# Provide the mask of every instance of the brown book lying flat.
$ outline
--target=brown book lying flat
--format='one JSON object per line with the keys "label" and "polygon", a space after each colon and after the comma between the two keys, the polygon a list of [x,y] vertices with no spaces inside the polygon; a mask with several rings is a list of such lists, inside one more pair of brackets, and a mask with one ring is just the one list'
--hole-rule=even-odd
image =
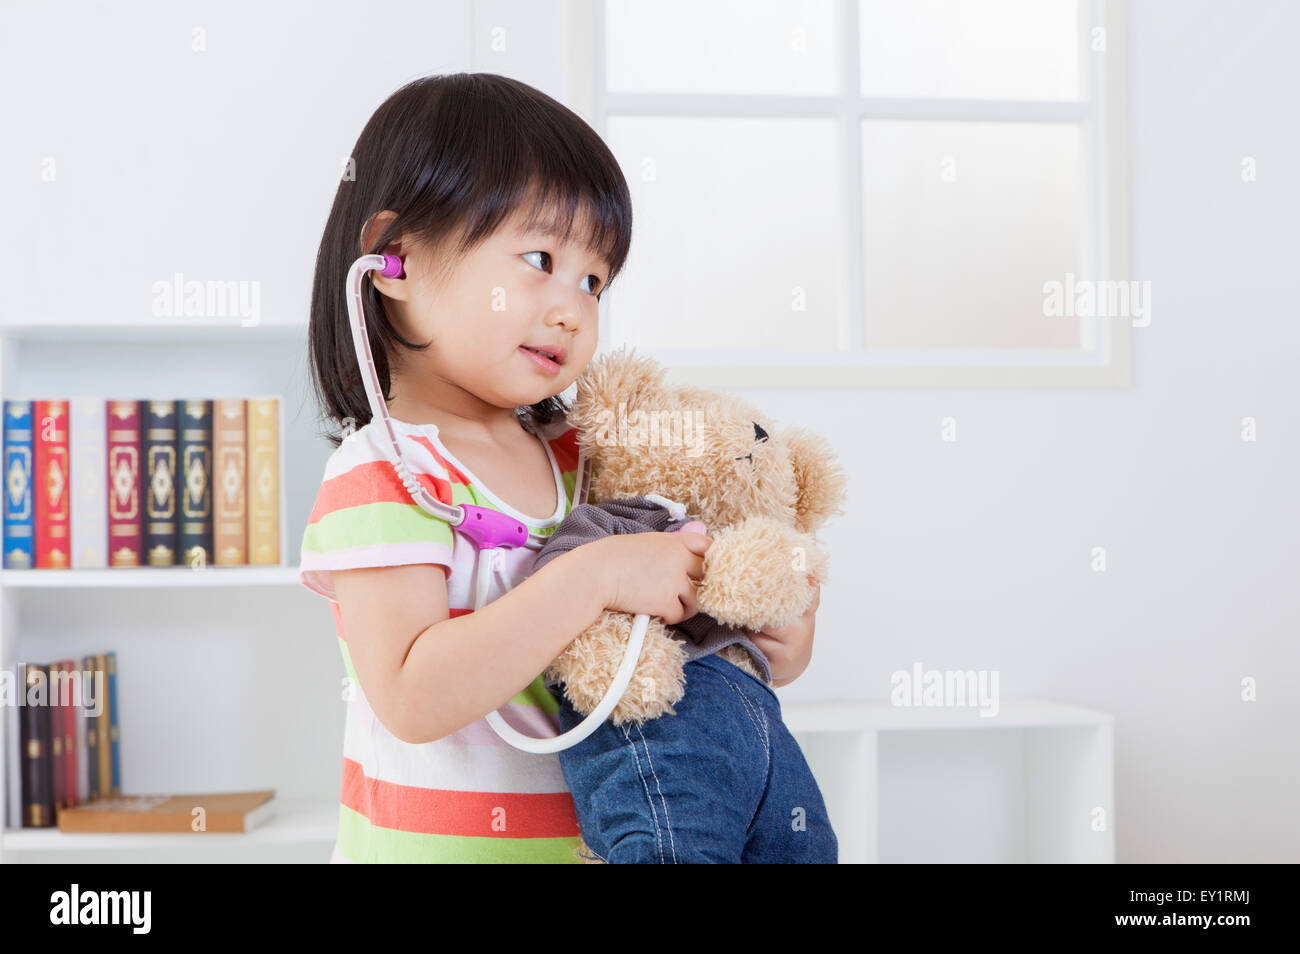
{"label": "brown book lying flat", "polygon": [[136,795],[105,798],[58,812],[59,831],[71,833],[240,833],[251,830],[271,817],[275,811],[274,790],[198,795]]}

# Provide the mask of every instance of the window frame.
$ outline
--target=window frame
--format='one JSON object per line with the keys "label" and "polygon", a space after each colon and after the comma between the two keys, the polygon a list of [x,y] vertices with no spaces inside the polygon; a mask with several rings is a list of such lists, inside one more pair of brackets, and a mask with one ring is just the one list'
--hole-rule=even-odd
{"label": "window frame", "polygon": [[[1080,318],[1080,349],[1022,348],[869,349],[865,344],[861,123],[876,119],[1079,123],[1087,167],[1084,174],[1085,214],[1091,239],[1080,272],[1096,281],[1129,280],[1129,246],[1125,0],[1078,0],[1081,97],[1078,101],[985,100],[867,97],[860,92],[858,0],[834,0],[839,62],[837,92],[824,96],[752,94],[613,93],[606,88],[605,0],[570,0],[571,103],[604,139],[610,116],[833,118],[837,123],[842,214],[840,243],[843,249],[836,350],[776,354],[770,349],[667,349],[639,346],[669,367],[674,381],[704,386],[782,388],[960,387],[1125,388],[1132,386],[1131,318]],[[601,342],[620,341],[616,291],[603,305]],[[1099,25],[1105,32],[1105,54],[1090,52],[1091,31]]]}

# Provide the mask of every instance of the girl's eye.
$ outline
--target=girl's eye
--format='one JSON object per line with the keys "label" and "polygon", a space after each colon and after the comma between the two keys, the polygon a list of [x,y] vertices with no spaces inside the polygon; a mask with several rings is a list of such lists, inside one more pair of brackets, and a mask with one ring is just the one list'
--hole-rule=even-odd
{"label": "girl's eye", "polygon": [[[537,268],[548,273],[551,269],[551,254],[544,251],[533,251],[527,253],[523,253],[522,257]],[[595,292],[600,283],[599,275],[587,275],[585,280],[590,280],[591,284],[585,290],[599,299],[599,293]],[[529,256],[538,256],[540,261],[536,262]]]}
{"label": "girl's eye", "polygon": [[550,253],[543,251],[525,252],[523,256],[525,260],[533,264],[529,256],[541,256],[545,264],[534,265],[541,270],[550,272]]}

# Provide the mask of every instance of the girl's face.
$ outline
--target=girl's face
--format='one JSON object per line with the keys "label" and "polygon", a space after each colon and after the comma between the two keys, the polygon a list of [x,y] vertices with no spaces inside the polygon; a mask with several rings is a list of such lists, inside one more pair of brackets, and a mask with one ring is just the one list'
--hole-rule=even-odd
{"label": "girl's face", "polygon": [[[433,342],[424,352],[399,351],[395,373],[405,407],[414,404],[443,408],[467,416],[480,416],[489,406],[511,409],[539,402],[568,388],[594,355],[598,334],[597,298],[609,274],[608,264],[572,239],[586,235],[587,222],[577,220],[569,243],[560,244],[557,237],[521,229],[523,215],[516,213],[449,271],[425,244],[402,246],[406,280],[374,278],[380,291],[396,300],[389,309],[402,335],[415,342]],[[531,349],[552,352],[553,358],[543,357]]]}

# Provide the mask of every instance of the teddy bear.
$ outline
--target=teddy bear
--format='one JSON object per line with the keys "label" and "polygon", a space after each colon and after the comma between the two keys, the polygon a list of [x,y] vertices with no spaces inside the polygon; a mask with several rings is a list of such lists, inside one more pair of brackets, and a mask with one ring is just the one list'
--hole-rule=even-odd
{"label": "teddy bear", "polygon": [[[604,726],[593,736],[561,754],[561,764],[574,795],[586,843],[601,860],[600,847],[627,860],[742,860],[741,834],[731,831],[729,843],[696,850],[690,844],[691,805],[719,783],[717,771],[693,793],[700,765],[726,761],[732,786],[762,800],[767,794],[768,764],[780,757],[790,766],[791,808],[818,815],[821,861],[833,840],[820,795],[795,742],[781,722],[768,661],[749,635],[794,622],[812,606],[815,584],[827,580],[827,560],[814,534],[842,509],[846,479],[826,438],[799,427],[778,428],[770,417],[739,396],[693,386],[667,384],[665,367],[627,347],[595,359],[582,374],[568,419],[591,466],[587,505],[575,506],[539,552],[535,567],[605,532],[699,530],[711,538],[696,591],[699,614],[672,627],[652,616],[631,682]],[[546,669],[547,683],[561,692],[570,723],[591,712],[604,696],[625,653],[634,616],[606,609]],[[589,822],[626,814],[617,803],[615,776],[628,783],[627,792],[645,802],[644,788],[663,803],[626,832],[591,836]],[[810,860],[798,845],[752,850],[744,860]],[[667,769],[685,801],[677,804],[664,790]],[[712,761],[701,762],[699,752],[685,753],[703,745]],[[604,810],[594,804],[596,789],[609,805]],[[638,768],[627,760],[628,743],[634,747]],[[669,821],[675,804],[676,837]]]}

